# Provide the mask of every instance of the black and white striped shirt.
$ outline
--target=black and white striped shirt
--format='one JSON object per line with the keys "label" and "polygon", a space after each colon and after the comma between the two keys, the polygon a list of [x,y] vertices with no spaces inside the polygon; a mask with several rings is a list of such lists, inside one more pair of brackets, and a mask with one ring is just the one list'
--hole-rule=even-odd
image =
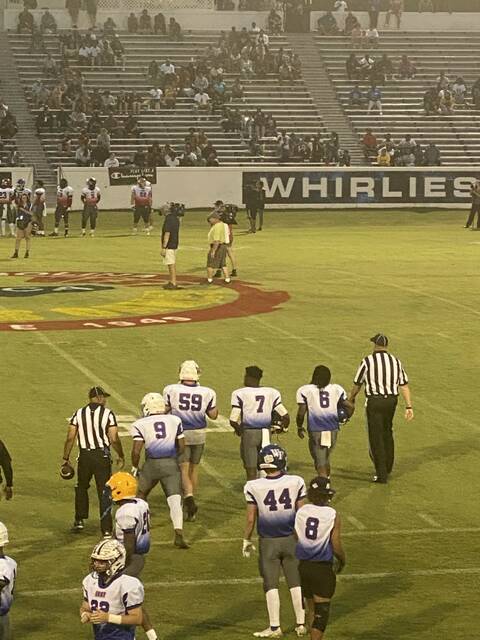
{"label": "black and white striped shirt", "polygon": [[90,450],[107,448],[111,445],[108,435],[108,427],[117,426],[117,421],[113,412],[109,409],[99,404],[92,402],[76,411],[70,420],[70,424],[77,427],[77,437],[80,450]]}
{"label": "black and white striped shirt", "polygon": [[367,397],[376,396],[397,396],[399,386],[408,384],[408,378],[406,373],[400,360],[386,351],[376,351],[363,359],[358,369],[354,379],[354,384],[358,386],[365,384],[365,393]]}

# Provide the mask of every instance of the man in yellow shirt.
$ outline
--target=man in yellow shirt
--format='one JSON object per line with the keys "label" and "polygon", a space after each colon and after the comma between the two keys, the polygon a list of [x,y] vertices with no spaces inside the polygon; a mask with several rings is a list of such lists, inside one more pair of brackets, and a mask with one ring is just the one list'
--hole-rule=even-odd
{"label": "man in yellow shirt", "polygon": [[386,147],[384,147],[380,149],[377,159],[377,162],[378,166],[390,166],[391,164],[391,158],[390,154],[387,150]]}
{"label": "man in yellow shirt", "polygon": [[211,226],[208,236],[208,241],[210,246],[207,258],[207,283],[212,285],[214,272],[218,269],[221,269],[224,276],[224,281],[227,285],[231,282],[228,269],[226,265],[227,252],[227,248],[229,241],[229,233],[228,226],[220,220],[220,213],[216,210],[209,216],[208,221]]}

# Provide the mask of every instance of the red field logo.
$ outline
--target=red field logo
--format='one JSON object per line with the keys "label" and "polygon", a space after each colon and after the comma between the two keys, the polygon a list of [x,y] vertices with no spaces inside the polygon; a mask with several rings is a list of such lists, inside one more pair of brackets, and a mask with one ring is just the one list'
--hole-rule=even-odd
{"label": "red field logo", "polygon": [[123,328],[198,322],[247,316],[272,312],[290,298],[286,291],[263,291],[254,284],[235,280],[229,286],[220,281],[214,285],[204,285],[204,279],[196,276],[183,276],[178,279],[183,289],[176,291],[165,291],[161,286],[166,283],[166,277],[158,274],[126,273],[56,272],[2,272],[0,276],[0,331],[36,331]]}

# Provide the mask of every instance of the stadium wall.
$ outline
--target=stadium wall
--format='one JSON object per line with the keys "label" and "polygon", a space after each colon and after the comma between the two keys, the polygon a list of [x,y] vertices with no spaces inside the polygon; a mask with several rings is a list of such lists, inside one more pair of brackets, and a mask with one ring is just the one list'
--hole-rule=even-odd
{"label": "stadium wall", "polygon": [[[446,12],[430,13],[406,12],[402,13],[401,31],[441,31],[447,33],[453,31],[478,31],[479,19],[479,13],[461,13],[457,12],[451,13]],[[317,31],[317,19],[325,14],[325,11],[312,11],[310,15],[310,27],[311,31]],[[369,14],[365,11],[356,11],[353,9],[363,28],[367,28],[369,24]],[[385,12],[382,12],[379,22],[379,30],[396,31],[392,27],[384,29],[383,25]],[[394,24],[394,17],[390,23]]]}
{"label": "stadium wall", "polygon": [[33,167],[10,167],[0,166],[0,181],[5,178],[10,178],[13,185],[21,178],[25,178],[26,186],[31,187],[34,181],[34,171]]}
{"label": "stadium wall", "polygon": [[420,168],[340,168],[286,167],[259,165],[253,167],[185,168],[161,168],[146,170],[124,168],[108,170],[103,168],[82,168],[66,167],[59,170],[75,191],[74,208],[80,208],[80,192],[90,175],[95,177],[102,192],[101,209],[114,210],[129,208],[131,186],[143,171],[153,184],[154,207],[160,207],[167,201],[182,202],[189,208],[208,208],[218,199],[240,205],[244,200],[245,187],[260,178],[264,183],[267,196],[267,204],[279,209],[292,208],[332,209],[359,208],[427,208],[467,208],[470,204],[470,186],[473,180],[480,179],[480,169],[457,167],[424,169]]}

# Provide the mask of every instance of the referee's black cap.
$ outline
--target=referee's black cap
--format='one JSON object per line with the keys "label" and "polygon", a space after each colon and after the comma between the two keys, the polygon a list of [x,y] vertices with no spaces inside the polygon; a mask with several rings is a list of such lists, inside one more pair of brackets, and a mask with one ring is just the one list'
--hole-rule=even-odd
{"label": "referee's black cap", "polygon": [[387,347],[389,343],[388,337],[384,334],[378,333],[369,340],[374,343],[377,346],[383,347]]}
{"label": "referee's black cap", "polygon": [[257,380],[261,379],[263,375],[263,370],[258,367],[259,366],[253,365],[251,366],[247,366],[245,370],[247,376],[248,376]]}
{"label": "referee's black cap", "polygon": [[110,394],[105,391],[101,386],[93,386],[89,391],[89,398],[98,397],[102,397],[100,396],[106,397],[110,397]]}
{"label": "referee's black cap", "polygon": [[319,476],[314,478],[310,481],[309,486],[313,490],[323,494],[332,496],[337,492],[331,487],[329,478]]}

